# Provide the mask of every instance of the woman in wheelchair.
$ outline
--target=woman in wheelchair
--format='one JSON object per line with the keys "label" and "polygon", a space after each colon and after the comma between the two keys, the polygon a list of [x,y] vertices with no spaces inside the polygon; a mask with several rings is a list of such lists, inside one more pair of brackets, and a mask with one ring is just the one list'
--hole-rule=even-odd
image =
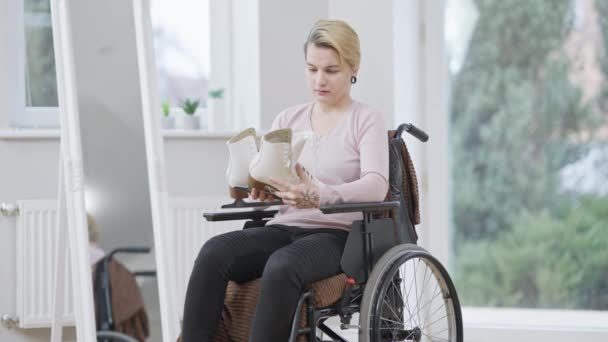
{"label": "woman in wheelchair", "polygon": [[[262,276],[262,287],[249,341],[287,341],[290,333],[291,323],[299,297],[305,285],[340,273],[340,261],[349,229],[353,221],[361,218],[361,213],[352,213],[325,215],[318,210],[320,205],[347,202],[362,202],[383,201],[388,189],[388,148],[383,115],[364,104],[354,101],[350,95],[351,86],[356,83],[360,57],[358,36],[346,22],[321,20],[312,29],[304,46],[307,82],[315,100],[286,109],[277,116],[272,125],[272,130],[291,127],[294,131],[311,130],[318,135],[317,165],[313,165],[315,177],[312,181],[300,165],[295,166],[301,182],[295,186],[276,180],[273,184],[279,191],[275,193],[286,204],[265,227],[251,228],[214,237],[203,246],[196,260],[186,294],[183,325],[183,341],[212,341],[220,317],[228,280],[243,282]],[[250,195],[253,199],[273,200],[253,189]]]}
{"label": "woman in wheelchair", "polygon": [[[303,154],[295,168],[300,182],[289,183],[276,179],[269,181],[276,190],[271,196],[252,188],[250,195],[252,199],[273,201],[275,196],[281,198],[283,203],[276,215],[264,225],[223,234],[210,239],[201,249],[193,267],[187,290],[184,308],[182,339],[186,342],[211,342],[216,338],[229,282],[244,283],[260,278],[260,290],[249,334],[249,342],[281,342],[291,340],[298,334],[308,334],[307,341],[317,341],[314,327],[332,315],[340,314],[343,326],[347,327],[353,312],[360,312],[359,341],[425,341],[437,331],[440,341],[462,341],[460,310],[454,288],[444,268],[423,249],[415,245],[415,233],[405,236],[397,230],[412,232],[418,213],[404,212],[404,202],[412,202],[407,190],[400,191],[406,175],[401,165],[411,163],[410,159],[402,159],[401,150],[409,156],[400,137],[404,125],[388,140],[383,115],[369,106],[350,98],[351,86],[356,83],[360,60],[359,40],[355,31],[344,21],[322,20],[313,25],[304,46],[307,84],[314,98],[311,102],[284,109],[273,121],[272,130],[290,128],[294,131],[313,131],[316,138],[313,158],[308,158]],[[307,286],[342,273],[350,277],[347,282],[365,290],[351,299],[351,291],[343,291],[339,307],[314,311],[308,296],[308,329],[298,329],[296,325]],[[402,216],[379,219],[375,214],[380,209]],[[422,139],[425,134],[408,124],[406,130]],[[448,324],[435,330],[436,322],[446,317]],[[323,329],[335,341],[345,341],[336,334]],[[379,203],[385,200],[387,194],[396,193],[391,202]],[[428,294],[418,290],[419,286],[432,288]],[[401,267],[414,260],[413,269]],[[439,307],[431,301],[439,297]]]}

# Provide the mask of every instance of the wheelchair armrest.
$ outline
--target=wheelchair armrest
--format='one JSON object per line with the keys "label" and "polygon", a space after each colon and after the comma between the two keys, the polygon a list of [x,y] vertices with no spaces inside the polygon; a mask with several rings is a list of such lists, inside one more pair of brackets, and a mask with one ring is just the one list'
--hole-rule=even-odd
{"label": "wheelchair armrest", "polygon": [[370,202],[348,203],[329,205],[320,207],[320,210],[325,214],[339,213],[354,212],[377,212],[386,210],[390,210],[396,208],[400,206],[400,201],[387,201],[385,202]]}
{"label": "wheelchair armrest", "polygon": [[208,221],[216,222],[219,221],[244,220],[262,220],[268,218],[272,218],[278,211],[278,209],[271,209],[274,207],[258,207],[256,208],[248,208],[230,209],[226,209],[216,212],[208,212],[203,214],[204,218]]}
{"label": "wheelchair armrest", "polygon": [[[218,221],[243,220],[261,220],[273,217],[279,211],[272,206],[268,207],[240,208],[225,209],[215,212],[209,212],[202,214],[207,221],[217,222]],[[348,203],[323,206],[320,209],[324,214],[354,212],[361,212],[368,213],[384,211],[399,207],[399,201],[390,201],[386,202],[372,202]]]}

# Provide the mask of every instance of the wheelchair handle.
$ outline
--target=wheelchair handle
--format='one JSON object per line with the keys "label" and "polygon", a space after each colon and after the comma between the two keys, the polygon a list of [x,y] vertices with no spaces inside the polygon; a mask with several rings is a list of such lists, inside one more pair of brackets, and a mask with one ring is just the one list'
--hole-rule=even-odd
{"label": "wheelchair handle", "polygon": [[427,133],[413,125],[413,124],[406,123],[399,125],[399,126],[396,132],[396,137],[401,137],[402,134],[404,130],[412,135],[421,141],[424,142],[428,141],[429,137]]}
{"label": "wheelchair handle", "polygon": [[109,253],[109,258],[112,258],[115,254],[120,253],[125,253],[142,254],[149,253],[151,249],[150,247],[140,246],[131,246],[129,247],[125,247],[117,248],[113,250]]}
{"label": "wheelchair handle", "polygon": [[153,270],[149,270],[147,271],[137,271],[132,274],[137,277],[139,276],[142,277],[155,277],[157,276],[157,272]]}

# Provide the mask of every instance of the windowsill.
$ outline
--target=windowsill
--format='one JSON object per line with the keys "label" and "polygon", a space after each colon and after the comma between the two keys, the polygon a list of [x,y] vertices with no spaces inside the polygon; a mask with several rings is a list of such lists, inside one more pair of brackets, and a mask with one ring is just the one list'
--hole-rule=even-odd
{"label": "windowsill", "polygon": [[161,131],[164,138],[175,139],[196,139],[200,138],[209,139],[230,139],[240,132],[234,131],[225,131],[211,132],[204,130],[191,130],[173,129],[170,130],[163,130]]}
{"label": "windowsill", "polygon": [[0,129],[0,140],[28,140],[51,139],[59,139],[59,130],[55,129]]}
{"label": "windowsill", "polygon": [[464,329],[486,329],[509,330],[529,330],[552,331],[583,331],[604,332],[608,333],[608,312],[604,311],[576,310],[523,309],[519,308],[492,308],[470,307],[462,307]]}
{"label": "windowsill", "polygon": [[[0,129],[0,140],[36,140],[59,139],[60,135],[60,131],[56,129]],[[229,131],[211,132],[203,130],[189,130],[173,129],[171,130],[162,130],[162,136],[166,139],[229,139],[239,132],[234,131]]]}

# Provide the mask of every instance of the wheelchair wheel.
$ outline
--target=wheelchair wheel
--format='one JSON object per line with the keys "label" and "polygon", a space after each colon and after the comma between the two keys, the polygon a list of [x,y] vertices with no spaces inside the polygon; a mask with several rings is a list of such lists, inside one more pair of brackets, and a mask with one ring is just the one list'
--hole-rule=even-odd
{"label": "wheelchair wheel", "polygon": [[97,341],[100,342],[138,342],[138,340],[128,335],[123,334],[118,332],[110,331],[97,331]]}
{"label": "wheelchair wheel", "polygon": [[421,247],[410,244],[403,244],[392,248],[383,255],[374,267],[366,284],[360,310],[360,319],[359,342],[409,341],[420,342],[433,341],[463,342],[463,334],[461,309],[454,286],[445,268],[429,253]]}

